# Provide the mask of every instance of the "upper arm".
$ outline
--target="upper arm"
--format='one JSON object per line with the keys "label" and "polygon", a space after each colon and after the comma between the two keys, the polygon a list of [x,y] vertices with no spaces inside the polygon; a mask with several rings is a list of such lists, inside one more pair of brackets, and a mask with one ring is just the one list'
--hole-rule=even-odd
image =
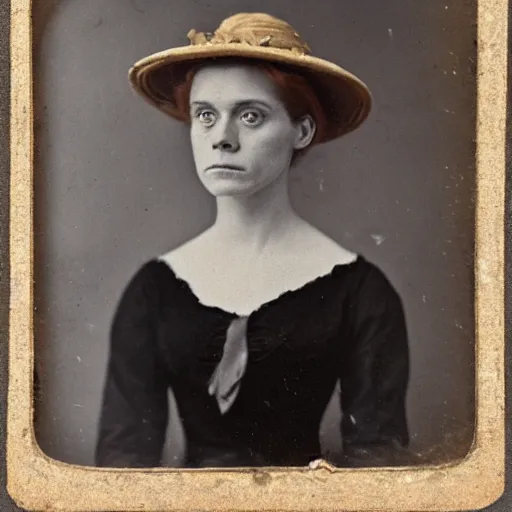
{"label": "upper arm", "polygon": [[406,415],[406,397],[409,379],[409,353],[407,329],[402,302],[398,294],[381,271],[373,266],[359,284],[348,305],[349,327],[345,334],[340,379],[342,394],[341,399],[343,413],[342,426],[343,443],[346,450],[375,446],[404,446],[408,444],[409,436]]}
{"label": "upper arm", "polygon": [[99,425],[96,452],[96,463],[101,466],[122,467],[146,467],[159,465],[167,424],[167,391],[168,385],[165,369],[158,352],[156,334],[158,306],[158,290],[156,281],[146,264],[133,278],[125,289],[115,312],[110,332],[110,350]]}

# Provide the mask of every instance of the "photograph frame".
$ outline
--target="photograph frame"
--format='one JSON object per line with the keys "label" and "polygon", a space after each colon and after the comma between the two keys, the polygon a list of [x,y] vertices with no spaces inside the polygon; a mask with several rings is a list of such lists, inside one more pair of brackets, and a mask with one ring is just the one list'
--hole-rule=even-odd
{"label": "photograph frame", "polygon": [[140,469],[104,469],[71,465],[51,459],[42,452],[35,439],[33,406],[34,332],[34,252],[33,206],[34,138],[32,50],[32,2],[28,0],[11,1],[11,183],[10,206],[10,269],[9,378],[7,432],[7,489],[18,505],[29,510],[112,510],[340,510],[465,510],[481,508],[497,500],[504,490],[505,419],[504,257],[506,107],[507,87],[507,0],[478,0],[476,167],[475,278],[476,388],[476,414],[474,442],[468,455],[460,461],[433,466],[386,468],[336,469],[326,463],[315,468],[269,468],[194,470],[168,468]]}

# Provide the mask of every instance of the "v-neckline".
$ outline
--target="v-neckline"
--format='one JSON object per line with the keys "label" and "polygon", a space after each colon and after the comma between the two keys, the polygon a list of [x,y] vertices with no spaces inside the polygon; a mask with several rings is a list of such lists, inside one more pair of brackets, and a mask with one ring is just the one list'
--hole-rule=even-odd
{"label": "v-neckline", "polygon": [[355,259],[347,263],[338,263],[333,265],[330,271],[313,278],[296,288],[283,291],[275,297],[262,303],[250,312],[246,314],[228,310],[219,306],[204,303],[194,290],[191,284],[185,279],[179,276],[170,263],[161,258],[155,258],[154,261],[165,266],[170,272],[175,280],[183,286],[194,299],[198,305],[203,308],[216,311],[234,318],[249,318],[266,308],[287,297],[289,297],[301,292],[317,283],[333,276],[340,270],[349,269],[360,263],[364,259],[360,254],[356,254]]}

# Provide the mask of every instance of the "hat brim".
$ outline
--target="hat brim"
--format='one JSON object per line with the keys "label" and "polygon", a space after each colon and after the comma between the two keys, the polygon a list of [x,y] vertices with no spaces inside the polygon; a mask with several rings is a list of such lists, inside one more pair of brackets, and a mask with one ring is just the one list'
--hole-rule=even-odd
{"label": "hat brim", "polygon": [[270,47],[257,47],[241,43],[216,44],[194,45],[175,48],[156,53],[140,60],[129,70],[129,79],[134,89],[150,103],[173,118],[184,121],[184,114],[177,108],[173,94],[174,88],[185,80],[186,74],[191,66],[203,60],[211,60],[216,58],[231,57],[254,59],[277,63],[291,67],[306,77],[316,92],[319,100],[323,107],[327,120],[327,124],[324,136],[316,142],[326,142],[348,133],[359,127],[369,114],[372,104],[371,94],[367,86],[358,78],[344,69],[326,60],[308,55]]}

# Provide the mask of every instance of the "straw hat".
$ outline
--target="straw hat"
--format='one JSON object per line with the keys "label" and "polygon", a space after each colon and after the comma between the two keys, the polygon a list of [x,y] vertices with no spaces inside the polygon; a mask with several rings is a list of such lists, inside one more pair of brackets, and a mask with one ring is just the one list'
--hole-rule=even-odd
{"label": "straw hat", "polygon": [[267,14],[259,13],[239,13],[224,20],[214,33],[202,33],[192,30],[188,33],[189,45],[170,49],[151,55],[135,63],[129,72],[129,78],[133,88],[148,101],[162,111],[176,119],[185,121],[184,113],[177,108],[174,98],[174,88],[184,81],[187,71],[193,65],[201,61],[222,57],[233,57],[255,59],[286,65],[306,77],[315,91],[324,109],[327,120],[327,125],[323,139],[316,142],[326,142],[356,129],[368,116],[371,106],[371,95],[366,85],[355,76],[332,62],[312,56],[308,46],[288,23]]}

